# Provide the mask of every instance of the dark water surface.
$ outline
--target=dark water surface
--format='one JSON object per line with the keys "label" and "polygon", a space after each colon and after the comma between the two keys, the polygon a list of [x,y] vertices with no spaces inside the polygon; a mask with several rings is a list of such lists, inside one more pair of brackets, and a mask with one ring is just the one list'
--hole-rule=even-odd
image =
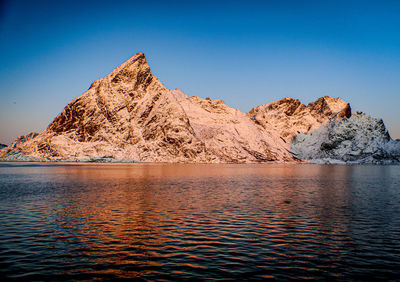
{"label": "dark water surface", "polygon": [[300,278],[345,280],[400,279],[400,166],[370,166],[296,165],[277,164],[263,165],[179,165],[157,164],[0,164],[0,276],[10,279],[43,280],[70,280],[132,278],[145,280],[160,279],[174,280],[185,279],[277,279]]}

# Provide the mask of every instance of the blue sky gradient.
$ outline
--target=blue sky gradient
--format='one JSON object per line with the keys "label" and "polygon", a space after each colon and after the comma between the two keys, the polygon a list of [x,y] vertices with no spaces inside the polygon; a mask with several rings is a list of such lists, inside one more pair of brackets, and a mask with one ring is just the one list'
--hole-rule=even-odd
{"label": "blue sky gradient", "polygon": [[339,97],[351,103],[353,110],[361,110],[384,120],[393,138],[400,138],[400,1],[154,1],[14,1],[0,1],[0,143],[10,143],[15,137],[32,131],[41,132],[64,107],[70,101],[86,91],[93,81],[106,75],[132,55],[140,51],[145,53],[153,73],[169,88],[181,88],[186,94],[224,100],[227,105],[247,112],[253,107],[289,96],[300,100],[306,104],[324,95]]}

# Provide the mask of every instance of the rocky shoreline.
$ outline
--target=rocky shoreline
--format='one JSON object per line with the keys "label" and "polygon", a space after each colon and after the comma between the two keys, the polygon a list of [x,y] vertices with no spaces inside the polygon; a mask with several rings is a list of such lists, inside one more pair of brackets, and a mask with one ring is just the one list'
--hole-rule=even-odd
{"label": "rocky shoreline", "polygon": [[41,159],[30,156],[24,155],[23,153],[16,151],[11,151],[0,157],[0,162],[47,162],[58,163],[63,162],[86,163],[141,163],[135,160],[129,159],[115,159],[111,157],[96,157],[78,160],[74,159]]}

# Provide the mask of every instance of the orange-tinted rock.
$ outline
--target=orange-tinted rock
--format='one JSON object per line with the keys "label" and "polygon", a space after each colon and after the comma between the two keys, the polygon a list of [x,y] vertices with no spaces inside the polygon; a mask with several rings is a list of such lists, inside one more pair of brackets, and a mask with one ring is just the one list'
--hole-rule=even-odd
{"label": "orange-tinted rock", "polygon": [[323,97],[306,107],[297,100],[286,98],[279,101],[257,107],[247,114],[229,107],[221,100],[203,99],[195,96],[189,97],[179,90],[168,90],[151,72],[144,55],[138,53],[113,71],[106,77],[95,81],[87,91],[67,105],[64,109],[43,132],[34,138],[15,145],[13,149],[31,157],[54,160],[62,159],[83,160],[90,158],[106,157],[119,160],[126,159],[148,162],[248,162],[291,161],[295,160],[289,152],[290,139],[299,132],[306,132],[314,129],[331,118],[338,112],[342,116],[348,116],[350,109],[348,104],[337,98]]}
{"label": "orange-tinted rock", "polygon": [[266,129],[272,129],[280,133],[281,137],[285,140],[287,149],[294,136],[301,132],[305,133],[311,131],[315,130],[335,116],[339,119],[351,116],[351,110],[350,105],[339,98],[334,98],[327,96],[320,98],[314,102],[309,103],[308,106],[303,105],[299,100],[287,97],[278,101],[256,107],[251,110],[248,115],[254,122]]}

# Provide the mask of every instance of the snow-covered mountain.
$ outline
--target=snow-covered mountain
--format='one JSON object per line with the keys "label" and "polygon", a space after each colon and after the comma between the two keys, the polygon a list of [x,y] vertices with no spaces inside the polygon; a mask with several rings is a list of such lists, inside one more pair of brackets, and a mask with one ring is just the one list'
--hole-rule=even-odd
{"label": "snow-covered mountain", "polygon": [[[336,159],[355,160],[360,156],[353,150],[337,150],[337,147],[329,147],[330,132],[334,122],[329,122],[333,118],[338,122],[360,124],[354,120],[360,115],[351,115],[350,105],[339,98],[322,97],[306,106],[299,101],[288,97],[274,102],[256,107],[246,113],[228,106],[221,100],[204,99],[194,96],[190,97],[178,89],[173,90],[166,88],[151,71],[143,53],[137,53],[106,76],[93,82],[88,90],[68,104],[41,134],[33,133],[19,137],[9,146],[0,151],[0,160],[53,161],[69,160],[74,161],[115,161],[224,163],[281,162],[297,162],[301,159],[317,159],[321,155],[316,153],[322,145],[326,157],[343,154]],[[386,144],[387,150],[395,154],[397,143],[386,136],[376,144],[370,139],[354,137],[352,142],[360,142],[370,149],[372,156],[381,146],[377,144]],[[370,129],[369,134],[379,134],[380,127]],[[365,149],[361,157],[367,157]]]}
{"label": "snow-covered mountain", "polygon": [[291,143],[291,153],[298,158],[304,160],[309,160],[315,163],[376,163],[381,164],[398,163],[400,159],[400,142],[392,140],[382,120],[374,118],[362,112],[357,112],[349,118],[338,120],[334,118],[330,121],[313,132],[305,133],[301,133],[294,137]]}

